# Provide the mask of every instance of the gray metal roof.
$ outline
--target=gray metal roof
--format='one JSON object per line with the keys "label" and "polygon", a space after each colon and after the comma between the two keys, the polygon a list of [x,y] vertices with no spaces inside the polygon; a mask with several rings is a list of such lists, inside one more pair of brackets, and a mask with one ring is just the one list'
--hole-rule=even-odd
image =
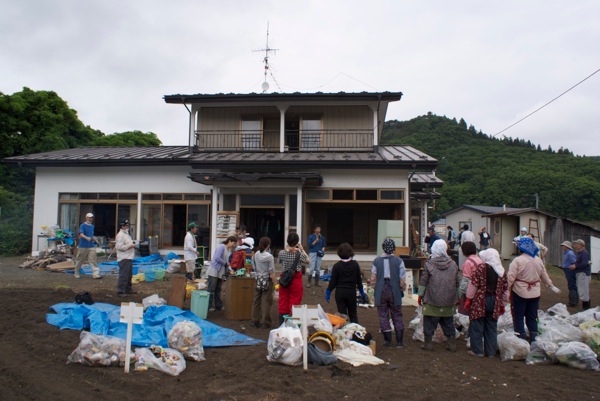
{"label": "gray metal roof", "polygon": [[160,146],[158,147],[88,147],[62,150],[5,158],[3,162],[13,165],[18,164],[35,166],[114,165],[189,165],[194,168],[231,168],[247,167],[249,162],[254,167],[294,167],[306,165],[311,167],[320,166],[334,166],[338,168],[396,168],[401,167],[410,169],[433,170],[437,165],[437,160],[409,146],[382,146],[371,152],[289,152],[285,153],[269,152],[189,152],[188,146]]}
{"label": "gray metal roof", "polygon": [[447,215],[464,208],[470,209],[479,212],[483,214],[491,214],[504,211],[519,211],[525,209],[517,208],[505,208],[501,206],[499,207],[494,206],[474,205],[462,205],[460,206],[445,212],[441,216],[447,216]]}
{"label": "gray metal roof", "polygon": [[217,172],[219,173],[211,172],[208,173],[204,172],[199,173],[191,172],[188,177],[193,181],[207,185],[212,185],[216,182],[236,182],[251,183],[262,182],[301,181],[311,185],[320,186],[323,181],[321,174],[314,172]]}
{"label": "gray metal roof", "polygon": [[348,92],[328,93],[317,92],[315,93],[304,93],[296,92],[294,93],[256,93],[242,94],[238,93],[198,94],[181,94],[165,95],[164,99],[166,103],[180,104],[189,103],[212,103],[237,102],[252,102],[256,103],[283,102],[321,102],[354,101],[383,101],[388,102],[401,100],[402,92],[368,92],[352,93]]}
{"label": "gray metal roof", "polygon": [[412,188],[438,188],[443,186],[443,181],[438,178],[433,172],[431,173],[421,172],[417,172],[410,175],[410,183]]}

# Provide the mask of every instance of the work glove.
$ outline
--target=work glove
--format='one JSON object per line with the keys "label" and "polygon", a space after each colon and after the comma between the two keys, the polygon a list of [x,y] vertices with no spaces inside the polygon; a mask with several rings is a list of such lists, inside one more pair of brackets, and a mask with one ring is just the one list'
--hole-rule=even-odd
{"label": "work glove", "polygon": [[501,306],[499,312],[500,310],[500,315],[504,315],[505,311],[506,311],[504,306]]}
{"label": "work glove", "polygon": [[467,298],[465,302],[464,307],[465,310],[469,311],[471,306],[472,300],[471,298]]}
{"label": "work glove", "polygon": [[363,288],[361,287],[359,290],[359,292],[361,296],[361,302],[364,303],[368,303],[368,299],[365,293]]}
{"label": "work glove", "polygon": [[561,293],[561,290],[555,286],[550,286],[550,290],[557,294]]}
{"label": "work glove", "polygon": [[326,301],[327,302],[329,303],[331,295],[331,290],[327,289],[326,289],[325,293],[325,297]]}
{"label": "work glove", "polygon": [[419,295],[418,298],[417,303],[418,301],[418,305],[422,306],[422,296]]}

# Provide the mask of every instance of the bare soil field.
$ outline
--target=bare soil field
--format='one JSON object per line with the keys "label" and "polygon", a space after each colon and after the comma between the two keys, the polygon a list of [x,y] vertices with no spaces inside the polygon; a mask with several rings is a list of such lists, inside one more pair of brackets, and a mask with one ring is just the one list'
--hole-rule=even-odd
{"label": "bare soil field", "polygon": [[[206,362],[188,362],[186,370],[176,378],[154,370],[125,374],[122,368],[98,368],[66,363],[67,357],[78,346],[80,331],[62,330],[46,323],[46,314],[50,306],[61,302],[73,302],[75,294],[84,290],[91,293],[95,301],[118,305],[125,299],[115,296],[116,276],[93,281],[89,275],[77,280],[68,274],[17,268],[25,257],[0,258],[0,400],[146,400],[292,400],[303,399],[326,400],[334,399],[361,400],[478,400],[584,400],[600,398],[600,373],[575,369],[561,365],[541,366],[528,366],[523,362],[503,362],[499,359],[475,358],[468,355],[464,340],[458,339],[458,353],[449,353],[444,344],[434,344],[434,352],[428,353],[420,349],[421,342],[411,340],[412,330],[406,329],[404,349],[382,348],[376,310],[359,308],[359,320],[374,336],[378,343],[377,356],[387,362],[383,365],[355,367],[338,361],[335,368],[310,365],[306,373],[301,368],[272,364],[266,360],[266,345],[205,349]],[[212,322],[267,341],[269,330],[253,328],[248,321],[233,321],[225,319],[223,312],[210,312],[208,318]],[[564,293],[556,295],[544,288],[540,305],[544,310],[558,302],[566,303],[566,283],[560,270],[550,266],[549,272],[554,282]],[[170,289],[170,281],[134,284],[140,293],[127,300],[140,302],[145,297],[156,293],[167,299]],[[305,289],[303,303],[320,304],[329,312],[335,312],[335,305],[324,301],[324,286]],[[591,286],[592,306],[600,300],[600,282],[593,278]],[[403,310],[406,327],[414,315],[414,307],[404,306]]]}

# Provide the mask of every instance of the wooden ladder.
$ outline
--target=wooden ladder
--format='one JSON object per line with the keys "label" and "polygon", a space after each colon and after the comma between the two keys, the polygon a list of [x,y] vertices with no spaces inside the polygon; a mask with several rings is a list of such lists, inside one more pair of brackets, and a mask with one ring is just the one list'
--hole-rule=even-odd
{"label": "wooden ladder", "polygon": [[[539,233],[539,229],[538,220],[536,219],[530,219],[529,222],[529,233],[534,235],[537,242],[541,242],[541,239]],[[535,229],[535,233],[533,232]]]}

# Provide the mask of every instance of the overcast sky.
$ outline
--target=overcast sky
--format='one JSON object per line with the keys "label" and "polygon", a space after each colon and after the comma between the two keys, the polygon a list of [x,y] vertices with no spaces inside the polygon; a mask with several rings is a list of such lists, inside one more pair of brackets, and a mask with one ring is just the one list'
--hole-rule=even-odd
{"label": "overcast sky", "polygon": [[[267,22],[270,26],[270,47],[279,49],[270,59],[272,76],[268,76],[272,92],[322,92],[403,91],[402,101],[391,104],[386,119],[407,120],[429,112],[463,119],[488,135],[497,133],[600,69],[600,0],[480,1],[343,1],[331,0],[297,1],[77,0],[0,0],[0,91],[5,94],[17,93],[25,86],[35,90],[54,90],[76,110],[84,123],[107,134],[132,130],[156,133],[164,145],[187,145],[187,110],[181,105],[166,105],[161,97],[172,94],[261,92],[264,53],[252,51],[265,47]],[[556,150],[563,146],[580,155],[600,155],[600,72],[543,109],[503,134],[518,137]]]}

